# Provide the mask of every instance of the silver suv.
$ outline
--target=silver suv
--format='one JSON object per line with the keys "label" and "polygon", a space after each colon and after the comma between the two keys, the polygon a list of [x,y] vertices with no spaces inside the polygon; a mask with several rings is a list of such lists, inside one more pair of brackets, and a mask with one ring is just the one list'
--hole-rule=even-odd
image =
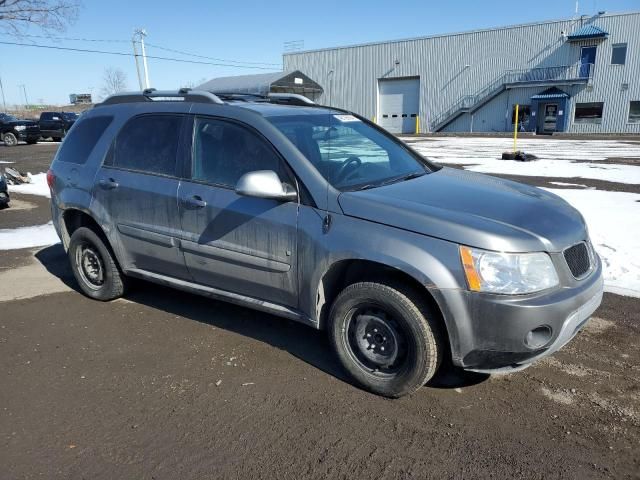
{"label": "silver suv", "polygon": [[87,296],[105,301],[124,295],[131,276],[254,308],[326,330],[342,366],[359,385],[382,396],[399,397],[420,388],[444,363],[479,372],[516,371],[559,349],[577,333],[601,302],[603,285],[601,263],[591,246],[583,217],[563,200],[546,191],[493,177],[437,166],[373,123],[353,113],[322,106],[295,95],[217,95],[200,91],[159,92],[151,90],[111,97],[77,120],[58,152],[48,173],[54,224],[67,251],[78,285]]}

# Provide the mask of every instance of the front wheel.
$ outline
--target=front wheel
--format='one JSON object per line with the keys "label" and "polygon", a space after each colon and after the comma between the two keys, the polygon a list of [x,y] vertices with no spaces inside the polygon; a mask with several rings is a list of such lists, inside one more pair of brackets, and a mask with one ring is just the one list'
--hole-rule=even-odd
{"label": "front wheel", "polygon": [[99,236],[89,228],[80,227],[71,235],[68,252],[73,273],[83,293],[92,298],[103,301],[111,300],[122,296],[125,290],[125,278],[118,266],[111,251]]}
{"label": "front wheel", "polygon": [[14,134],[10,132],[4,134],[3,140],[5,145],[9,147],[15,146],[18,144],[18,140],[15,134]]}
{"label": "front wheel", "polygon": [[361,282],[349,286],[342,291],[331,308],[329,323],[330,340],[344,368],[359,385],[376,394],[396,398],[414,392],[432,378],[440,364],[444,347],[441,341],[435,315],[417,293],[401,284]]}

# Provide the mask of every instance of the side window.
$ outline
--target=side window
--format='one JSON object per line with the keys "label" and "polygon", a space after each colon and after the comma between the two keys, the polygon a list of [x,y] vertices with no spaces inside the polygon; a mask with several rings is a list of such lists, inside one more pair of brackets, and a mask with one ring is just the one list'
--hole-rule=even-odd
{"label": "side window", "polygon": [[271,146],[251,130],[231,122],[216,119],[196,118],[193,146],[192,179],[233,188],[242,175],[249,172],[259,170],[274,170],[284,182],[287,177],[281,160]]}
{"label": "side window", "polygon": [[53,116],[53,114],[48,112],[45,112],[41,114],[40,120],[48,121],[49,119],[50,121]]}
{"label": "side window", "polygon": [[85,164],[93,149],[100,138],[113,119],[111,116],[98,116],[85,119],[75,124],[63,142],[57,157],[58,161],[80,164]]}
{"label": "side window", "polygon": [[132,118],[119,132],[105,163],[114,167],[138,171],[172,176],[176,175],[176,162],[180,132],[183,120],[183,116],[171,115],[146,115]]}

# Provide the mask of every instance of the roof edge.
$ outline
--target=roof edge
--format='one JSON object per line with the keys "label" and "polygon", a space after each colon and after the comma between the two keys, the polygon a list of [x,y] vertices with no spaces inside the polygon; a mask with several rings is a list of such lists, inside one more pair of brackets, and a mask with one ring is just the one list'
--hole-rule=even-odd
{"label": "roof edge", "polygon": [[479,33],[512,29],[539,25],[543,25],[575,21],[576,22],[582,19],[604,18],[622,16],[640,15],[640,11],[634,11],[615,13],[606,13],[602,15],[583,15],[579,17],[540,21],[502,26],[447,33],[422,36],[390,40],[368,42],[332,47],[326,47],[295,52],[288,52],[281,54],[285,57],[318,52],[347,49],[371,46],[410,42],[415,41],[457,36]]}

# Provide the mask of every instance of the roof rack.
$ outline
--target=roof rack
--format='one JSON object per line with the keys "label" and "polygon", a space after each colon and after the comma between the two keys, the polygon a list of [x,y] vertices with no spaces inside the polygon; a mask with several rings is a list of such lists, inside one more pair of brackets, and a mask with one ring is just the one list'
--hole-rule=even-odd
{"label": "roof rack", "polygon": [[316,103],[311,100],[303,95],[290,93],[269,93],[268,97],[272,103],[277,103],[295,105],[303,106],[316,105]]}
{"label": "roof rack", "polygon": [[317,105],[313,101],[302,95],[291,93],[268,93],[234,92],[214,91],[213,94],[214,94],[223,100],[228,100],[243,101],[247,102],[256,101],[268,102],[276,104],[282,104],[304,106]]}
{"label": "roof rack", "polygon": [[201,103],[224,104],[222,100],[214,94],[206,91],[200,91],[187,88],[183,88],[177,91],[159,91],[153,88],[149,88],[139,92],[131,92],[116,94],[109,97],[97,105],[108,105],[130,103],[156,101],[179,101]]}

